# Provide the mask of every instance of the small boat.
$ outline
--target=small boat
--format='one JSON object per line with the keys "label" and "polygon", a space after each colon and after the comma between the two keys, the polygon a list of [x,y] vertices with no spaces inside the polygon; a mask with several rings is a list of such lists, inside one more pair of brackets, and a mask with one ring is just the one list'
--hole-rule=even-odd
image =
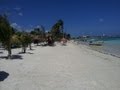
{"label": "small boat", "polygon": [[93,40],[89,41],[89,45],[102,46],[104,42],[102,41],[100,41],[92,39]]}

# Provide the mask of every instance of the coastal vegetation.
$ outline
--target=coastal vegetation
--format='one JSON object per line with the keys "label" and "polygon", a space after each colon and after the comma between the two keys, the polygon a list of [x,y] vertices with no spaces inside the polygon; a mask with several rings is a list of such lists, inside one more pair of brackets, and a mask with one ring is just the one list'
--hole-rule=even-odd
{"label": "coastal vegetation", "polygon": [[0,40],[2,43],[2,44],[4,47],[8,52],[8,58],[12,57],[11,56],[12,51],[11,53],[12,38],[13,34],[12,27],[10,25],[9,21],[7,20],[7,16],[3,15],[4,16],[0,15]]}
{"label": "coastal vegetation", "polygon": [[28,32],[21,30],[23,31],[20,31],[16,28],[12,27],[6,15],[0,15],[0,42],[1,42],[3,47],[8,51],[8,57],[6,58],[11,58],[12,52],[12,48],[20,48],[21,46],[22,50],[22,53],[26,53],[27,48],[29,47],[30,50],[32,50],[31,44],[33,43],[37,45],[37,46],[42,42],[46,42],[46,45],[50,45],[50,46],[54,45],[55,40],[56,41],[60,41],[63,38],[65,38],[69,40],[71,38],[70,34],[67,34],[67,33],[63,31],[64,27],[64,21],[60,19],[61,20],[59,20],[52,26],[51,30],[47,32],[45,31],[45,27],[43,26],[37,27],[32,29],[32,30]]}
{"label": "coastal vegetation", "polygon": [[64,37],[63,28],[64,23],[63,22],[62,20],[58,20],[57,23],[54,24],[51,30],[51,33],[53,37],[54,35],[54,39],[57,40],[63,37]]}

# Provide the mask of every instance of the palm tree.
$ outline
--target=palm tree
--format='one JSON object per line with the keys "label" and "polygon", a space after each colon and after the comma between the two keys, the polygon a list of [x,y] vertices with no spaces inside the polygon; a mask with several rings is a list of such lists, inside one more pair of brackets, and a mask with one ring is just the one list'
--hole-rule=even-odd
{"label": "palm tree", "polygon": [[42,42],[44,42],[46,34],[45,33],[45,27],[41,25],[41,34]]}
{"label": "palm tree", "polygon": [[19,37],[22,47],[22,52],[25,53],[26,53],[26,49],[27,45],[26,40],[26,36],[27,35],[24,34],[20,35],[20,39]]}
{"label": "palm tree", "polygon": [[19,38],[22,46],[22,52],[25,53],[26,53],[26,49],[28,46],[29,45],[30,46],[30,50],[33,50],[31,49],[32,37],[27,33],[23,32],[20,36]]}
{"label": "palm tree", "polygon": [[58,20],[59,28],[62,32],[62,34],[64,34],[63,31],[63,27],[64,23],[63,20],[59,19],[61,20]]}
{"label": "palm tree", "polygon": [[11,49],[11,40],[13,33],[12,29],[8,20],[6,16],[4,15],[0,15],[0,39],[5,48],[6,50],[7,48],[8,54],[8,58],[11,58],[11,52],[12,54]]}
{"label": "palm tree", "polygon": [[33,40],[33,36],[30,34],[27,35],[27,40],[30,50],[32,50],[32,46],[31,45]]}
{"label": "palm tree", "polygon": [[54,24],[51,31],[52,35],[57,39],[58,38],[60,38],[64,36],[63,29],[63,24],[64,24],[62,20],[61,19],[57,21],[58,22]]}
{"label": "palm tree", "polygon": [[12,37],[11,43],[13,48],[14,47],[17,48],[15,47],[20,47],[20,43],[19,36],[16,34],[15,33]]}
{"label": "palm tree", "polygon": [[33,39],[34,43],[38,45],[39,43],[44,41],[45,39],[45,28],[41,25],[40,27],[34,28],[34,30],[29,33],[33,36]]}

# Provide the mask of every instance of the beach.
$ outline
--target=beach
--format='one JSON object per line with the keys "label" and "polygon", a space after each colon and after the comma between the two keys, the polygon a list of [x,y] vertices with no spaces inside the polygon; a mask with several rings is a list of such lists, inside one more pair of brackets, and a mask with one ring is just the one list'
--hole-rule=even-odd
{"label": "beach", "polygon": [[8,75],[7,77],[4,81],[0,81],[0,90],[120,90],[120,58],[114,57],[113,56],[97,52],[88,48],[84,45],[79,44],[79,45],[71,41],[69,41],[66,46],[62,46],[60,43],[56,43],[56,46],[34,46],[32,47],[33,51],[28,49],[26,54],[18,53],[21,52],[21,48],[19,49],[14,49],[12,50],[12,54],[14,55],[13,59],[9,60],[10,59],[5,59],[3,56],[7,55],[7,52],[3,50],[0,50],[0,57],[1,55],[0,62],[0,71],[3,71],[9,74]]}

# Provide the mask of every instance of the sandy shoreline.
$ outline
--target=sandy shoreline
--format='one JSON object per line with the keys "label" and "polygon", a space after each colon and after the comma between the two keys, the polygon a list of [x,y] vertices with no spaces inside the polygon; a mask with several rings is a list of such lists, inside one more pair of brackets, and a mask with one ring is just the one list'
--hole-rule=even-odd
{"label": "sandy shoreline", "polygon": [[[39,46],[35,47],[34,46],[32,51],[28,50],[26,54],[17,54],[22,50],[20,49],[14,49],[13,51],[13,55],[16,55],[15,59],[11,60],[2,59],[0,58],[0,71],[4,71],[8,73],[9,73],[9,75],[5,80],[0,82],[0,90],[119,90],[120,88],[120,78],[119,80],[120,72],[120,58],[118,58],[108,55],[103,54],[96,51],[91,50],[87,48],[83,45],[79,45],[79,46],[71,42],[69,42],[66,46],[62,46],[58,44],[54,47],[48,47],[50,46],[43,47]],[[0,53],[0,56],[2,56],[6,55],[6,54],[5,50],[4,53]]]}
{"label": "sandy shoreline", "polygon": [[[117,54],[112,52],[112,53],[103,49],[103,45],[102,47],[100,46],[101,47],[96,46],[92,46],[88,45],[88,43],[80,41],[72,41],[77,45],[82,45],[80,44],[88,46],[86,48],[99,52],[105,54],[110,55],[114,57],[120,58],[120,56],[118,52]],[[118,49],[119,51],[119,48]]]}

